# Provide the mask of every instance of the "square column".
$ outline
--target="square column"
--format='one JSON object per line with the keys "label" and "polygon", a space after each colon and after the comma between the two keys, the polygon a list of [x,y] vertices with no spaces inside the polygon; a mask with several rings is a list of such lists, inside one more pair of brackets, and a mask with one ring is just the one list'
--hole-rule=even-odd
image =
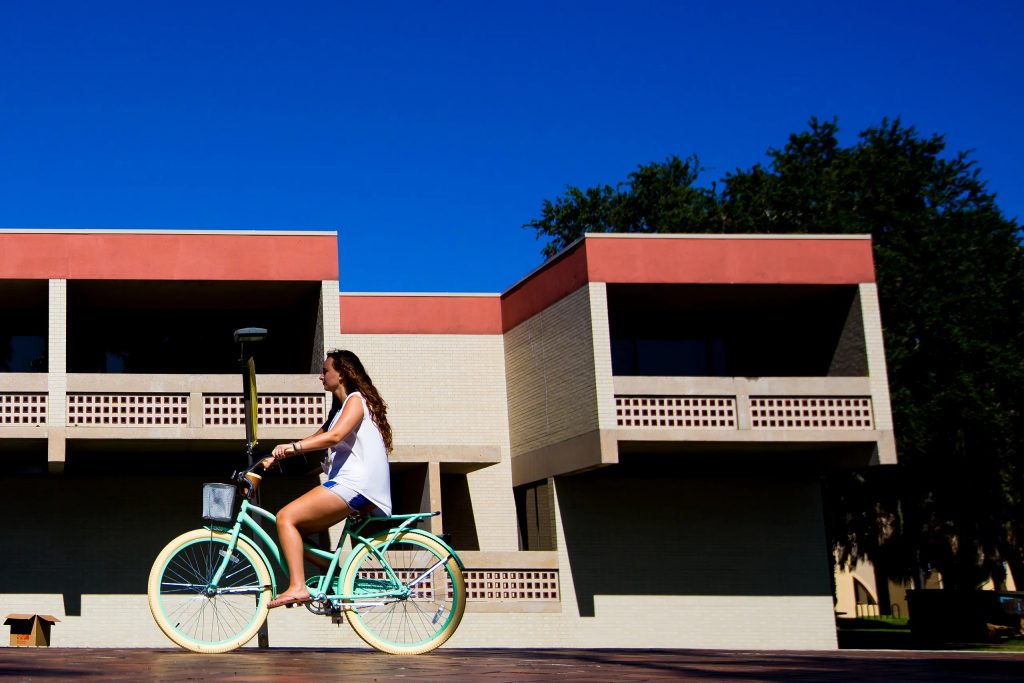
{"label": "square column", "polygon": [[880,309],[876,283],[860,283],[859,292],[862,311],[865,343],[875,427],[880,433],[878,448],[878,459],[880,464],[895,464],[897,460],[894,435],[894,429],[888,383]]}
{"label": "square column", "polygon": [[47,449],[48,471],[59,475],[64,469],[66,446],[67,402],[67,279],[50,279],[48,301],[48,346]]}
{"label": "square column", "polygon": [[321,368],[320,364],[326,351],[341,347],[340,312],[340,301],[339,282],[335,280],[323,280],[321,284],[321,307],[318,317],[321,329],[319,339],[323,344],[318,357],[314,359],[315,365],[314,372],[319,373]]}
{"label": "square column", "polygon": [[442,514],[429,518],[429,531],[440,536],[443,531],[443,517],[441,489],[440,462],[433,461],[428,463],[428,474],[425,495],[428,511],[442,511]]}

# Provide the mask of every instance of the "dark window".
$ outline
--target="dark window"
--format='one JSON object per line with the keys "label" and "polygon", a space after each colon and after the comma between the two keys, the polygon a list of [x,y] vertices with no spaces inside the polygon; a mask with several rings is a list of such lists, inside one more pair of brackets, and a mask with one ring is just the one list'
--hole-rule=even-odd
{"label": "dark window", "polygon": [[0,335],[0,372],[47,372],[47,340],[44,334],[14,334],[12,335]]}
{"label": "dark window", "polygon": [[513,491],[520,537],[520,549],[529,551],[554,550],[556,546],[552,487],[545,480],[515,487]]}
{"label": "dark window", "polygon": [[48,367],[48,281],[0,280],[0,372],[48,372]]}
{"label": "dark window", "polygon": [[617,375],[658,376],[867,376],[867,367],[858,292],[856,286],[719,285],[612,285],[607,286],[613,373]]}
{"label": "dark window", "polygon": [[454,548],[460,550],[476,550],[480,549],[473,508],[468,483],[467,475],[463,473],[449,473],[441,472],[442,521],[444,532],[449,535],[450,540]]}
{"label": "dark window", "polygon": [[320,366],[322,357],[313,358],[317,346],[320,282],[196,282],[72,281],[68,286],[68,371],[87,373],[177,373],[225,374],[238,372],[238,346],[233,339],[234,330],[246,327],[265,327],[268,331],[267,339],[256,349],[257,369],[260,373],[307,373]]}

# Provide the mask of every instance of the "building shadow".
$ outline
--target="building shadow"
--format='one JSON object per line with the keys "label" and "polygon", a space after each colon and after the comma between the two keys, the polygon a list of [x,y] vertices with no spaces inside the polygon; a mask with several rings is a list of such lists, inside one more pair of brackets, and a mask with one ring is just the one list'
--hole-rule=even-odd
{"label": "building shadow", "polygon": [[[0,499],[0,516],[15,521],[0,528],[0,545],[4,550],[4,560],[0,565],[0,594],[63,594],[66,616],[81,616],[83,594],[145,594],[151,565],[164,546],[179,534],[202,526],[202,484],[217,479],[206,476],[105,476],[97,474],[70,474],[63,476],[9,476],[4,478],[5,493]],[[262,504],[272,512],[317,482],[315,477],[292,475],[264,482]]]}
{"label": "building shadow", "polygon": [[818,480],[793,478],[761,479],[710,477],[658,476],[658,470],[639,463],[558,478],[556,492],[580,616],[595,616],[594,596],[831,596]]}

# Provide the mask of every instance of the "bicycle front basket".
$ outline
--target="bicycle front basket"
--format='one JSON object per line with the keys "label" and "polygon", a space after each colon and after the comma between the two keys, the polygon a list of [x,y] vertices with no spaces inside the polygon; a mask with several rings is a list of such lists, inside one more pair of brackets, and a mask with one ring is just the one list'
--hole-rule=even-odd
{"label": "bicycle front basket", "polygon": [[228,525],[233,523],[236,489],[234,485],[215,483],[206,483],[203,488],[203,519],[215,524]]}

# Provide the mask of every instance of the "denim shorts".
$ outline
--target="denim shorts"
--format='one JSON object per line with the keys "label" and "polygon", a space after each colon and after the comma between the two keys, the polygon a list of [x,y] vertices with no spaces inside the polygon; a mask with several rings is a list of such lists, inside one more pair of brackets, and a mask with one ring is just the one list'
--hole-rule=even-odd
{"label": "denim shorts", "polygon": [[366,516],[380,516],[381,514],[377,507],[360,493],[334,480],[328,480],[321,485],[337,495],[345,501],[351,510],[358,512]]}

